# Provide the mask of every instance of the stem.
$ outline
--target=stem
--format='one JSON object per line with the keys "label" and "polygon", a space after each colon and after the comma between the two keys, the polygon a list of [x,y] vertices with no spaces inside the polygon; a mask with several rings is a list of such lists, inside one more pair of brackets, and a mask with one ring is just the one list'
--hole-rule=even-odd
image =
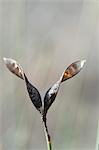
{"label": "stem", "polygon": [[47,125],[46,120],[46,116],[44,115],[43,114],[42,118],[44,129],[46,139],[47,147],[48,150],[52,150],[51,138],[49,134]]}

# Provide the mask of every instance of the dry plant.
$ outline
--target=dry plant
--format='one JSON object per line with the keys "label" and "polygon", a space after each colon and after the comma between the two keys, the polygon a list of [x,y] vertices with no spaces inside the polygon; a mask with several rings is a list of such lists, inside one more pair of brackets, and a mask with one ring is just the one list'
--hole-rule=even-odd
{"label": "dry plant", "polygon": [[29,96],[36,109],[38,110],[41,115],[42,122],[44,127],[44,130],[46,138],[47,146],[48,150],[52,150],[52,144],[50,135],[48,130],[47,123],[47,113],[50,107],[54,101],[58,92],[60,86],[62,82],[64,82],[66,80],[71,78],[80,72],[84,65],[86,61],[86,60],[77,61],[73,63],[64,71],[59,79],[53,86],[49,88],[45,95],[44,99],[42,102],[41,97],[39,91],[30,83],[23,69],[18,62],[12,59],[8,58],[4,58],[4,61],[6,65],[9,70],[20,78],[24,80],[26,85]]}

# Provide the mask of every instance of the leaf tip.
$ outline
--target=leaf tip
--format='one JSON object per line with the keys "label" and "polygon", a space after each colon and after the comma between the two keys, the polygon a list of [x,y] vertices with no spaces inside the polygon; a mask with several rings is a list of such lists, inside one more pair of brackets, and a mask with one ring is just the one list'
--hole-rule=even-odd
{"label": "leaf tip", "polygon": [[7,58],[5,57],[3,57],[3,60],[6,65],[7,63]]}
{"label": "leaf tip", "polygon": [[23,68],[20,66],[21,65],[16,62],[18,61],[14,61],[16,60],[9,58],[5,58],[4,56],[3,60],[6,66],[12,73],[16,75],[22,79],[24,79],[23,72]]}
{"label": "leaf tip", "polygon": [[82,61],[81,59],[81,68],[83,68],[84,64],[85,66],[86,60],[87,59],[83,59]]}

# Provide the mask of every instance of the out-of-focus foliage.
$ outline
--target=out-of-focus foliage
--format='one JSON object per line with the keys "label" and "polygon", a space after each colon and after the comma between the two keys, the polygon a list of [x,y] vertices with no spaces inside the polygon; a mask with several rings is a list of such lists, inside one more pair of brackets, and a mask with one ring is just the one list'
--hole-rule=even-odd
{"label": "out-of-focus foliage", "polygon": [[0,0],[0,150],[46,150],[46,145],[39,114],[32,105],[30,100],[26,92],[26,88],[24,82],[10,74],[7,69],[5,69],[2,59],[4,57],[8,57],[13,58],[22,64],[30,81],[38,88],[42,96],[42,98],[46,91],[54,82],[58,80],[62,72],[68,65],[74,61],[79,60],[84,58],[87,59],[87,64],[83,71],[77,76],[72,79],[65,82],[61,86],[55,102],[48,113],[48,118],[49,130],[52,136],[54,150],[94,150],[96,142],[98,120],[99,118],[99,99],[98,101],[99,93],[99,87],[98,83],[99,79],[99,70],[98,66],[99,60],[99,41],[98,43],[99,35],[99,2],[92,0],[79,0],[61,1],[56,0],[48,1],[39,0],[35,1],[29,0]]}

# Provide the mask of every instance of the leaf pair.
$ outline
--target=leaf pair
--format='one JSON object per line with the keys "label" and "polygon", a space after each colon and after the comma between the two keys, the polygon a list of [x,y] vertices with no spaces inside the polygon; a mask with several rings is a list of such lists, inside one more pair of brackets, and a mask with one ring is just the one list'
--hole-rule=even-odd
{"label": "leaf pair", "polygon": [[41,97],[39,91],[29,82],[27,77],[24,72],[22,67],[17,63],[18,62],[14,60],[9,58],[4,58],[4,61],[8,69],[13,73],[22,79],[25,80],[26,86],[27,86],[27,90],[29,94],[29,96],[32,102],[36,108],[41,114],[45,114],[45,116],[47,112],[50,107],[54,101],[58,92],[59,88],[61,83],[68,79],[69,79],[79,73],[80,71],[83,67],[86,61],[86,60],[77,61],[71,64],[63,73],[58,81],[50,88],[48,90],[45,95],[44,100],[44,107],[43,109]]}

